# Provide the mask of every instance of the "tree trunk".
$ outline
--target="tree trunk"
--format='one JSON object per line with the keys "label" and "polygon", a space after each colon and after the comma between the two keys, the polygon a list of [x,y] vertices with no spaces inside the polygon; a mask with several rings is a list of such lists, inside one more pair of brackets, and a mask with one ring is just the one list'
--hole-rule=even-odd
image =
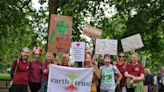
{"label": "tree trunk", "polygon": [[56,0],[50,0],[48,1],[49,9],[49,15],[48,22],[48,26],[47,35],[48,33],[47,40],[47,45],[46,48],[47,46],[46,50],[47,52],[48,46],[48,42],[49,32],[50,22],[51,18],[51,14],[57,14],[57,7]]}

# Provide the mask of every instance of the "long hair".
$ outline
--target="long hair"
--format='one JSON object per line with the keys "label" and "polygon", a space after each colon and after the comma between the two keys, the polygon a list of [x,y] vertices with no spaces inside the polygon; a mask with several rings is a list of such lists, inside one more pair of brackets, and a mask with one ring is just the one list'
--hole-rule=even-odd
{"label": "long hair", "polygon": [[140,63],[140,58],[139,54],[135,52],[136,53],[132,53],[131,57],[133,55],[137,56],[138,60],[137,62]]}
{"label": "long hair", "polygon": [[52,57],[51,64],[54,58],[54,57],[52,52],[47,52],[44,59],[43,63],[47,62],[47,57],[50,53],[52,56]]}

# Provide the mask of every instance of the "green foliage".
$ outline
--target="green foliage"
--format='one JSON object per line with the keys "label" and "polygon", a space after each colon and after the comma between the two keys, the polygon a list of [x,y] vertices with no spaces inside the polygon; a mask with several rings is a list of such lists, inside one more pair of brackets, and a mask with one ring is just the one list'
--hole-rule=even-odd
{"label": "green foliage", "polygon": [[1,0],[0,3],[0,10],[1,8],[0,15],[0,49],[1,47],[0,56],[0,63],[2,63],[4,67],[4,68],[9,67],[10,67],[11,63],[15,57],[16,58],[19,57],[21,49],[24,47],[28,47],[31,48],[36,45],[37,39],[36,41],[37,36],[34,32],[33,25],[32,27],[32,22],[30,21],[29,16],[33,13],[31,5],[31,0],[17,0],[13,2],[11,0],[5,1],[7,0]]}
{"label": "green foliage", "polygon": [[[39,0],[41,5],[46,4],[48,5],[45,7],[41,6],[41,10],[37,11],[31,7],[32,3],[31,0],[17,0],[13,2],[10,0],[1,0],[0,3],[0,49],[1,47],[0,56],[0,63],[4,62],[4,66],[9,66],[13,59],[14,58],[19,56],[20,52],[23,47],[27,46],[31,48],[35,46],[39,46],[47,49],[45,45],[40,42],[46,43],[47,39],[48,28],[47,23],[49,22],[48,11],[51,13],[55,13],[59,14],[73,17],[73,24],[72,41],[85,41],[85,39],[80,36],[83,32],[82,28],[87,24],[99,28],[103,30],[102,38],[117,39],[119,40],[119,51],[123,51],[122,50],[120,39],[130,36],[137,33],[140,33],[142,37],[145,46],[141,49],[135,50],[142,56],[148,56],[146,68],[148,67],[155,71],[157,70],[159,66],[163,65],[164,53],[164,11],[163,12],[164,6],[164,0],[56,0],[53,2],[55,0]],[[104,6],[114,7],[116,11],[112,17],[106,17],[106,11],[110,9]]]}

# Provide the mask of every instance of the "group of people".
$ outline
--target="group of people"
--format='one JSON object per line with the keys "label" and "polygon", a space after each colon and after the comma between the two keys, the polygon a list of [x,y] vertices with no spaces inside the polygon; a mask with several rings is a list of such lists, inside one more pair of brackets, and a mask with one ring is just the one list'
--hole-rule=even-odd
{"label": "group of people", "polygon": [[[31,60],[28,59],[30,52],[29,48],[25,47],[24,49],[23,47],[20,57],[14,60],[12,64],[11,73],[11,79],[12,84],[9,90],[11,92],[28,92],[28,87],[29,87],[31,92],[38,92],[40,89],[40,92],[47,92],[48,76],[49,68],[50,64],[56,64],[55,54],[51,52],[47,52],[45,56],[45,59],[41,64],[40,57],[42,53],[42,49],[40,48],[33,48],[32,53],[33,51],[33,60],[29,61]],[[69,56],[66,54],[62,56],[62,60],[60,65],[65,66],[69,66]]]}
{"label": "group of people", "polygon": [[[119,53],[117,61],[113,63],[112,62],[111,56],[108,54],[104,55],[103,60],[99,63],[101,64],[96,63],[95,60],[89,60],[88,56],[86,56],[86,58],[84,62],[84,66],[85,66],[90,63],[88,63],[88,61],[92,62],[90,64],[91,67],[94,67],[95,70],[93,76],[94,76],[92,85],[91,90],[91,92],[144,92],[143,84],[144,76],[144,68],[143,66],[139,64],[139,56],[137,53],[133,53],[131,56],[131,59],[129,64],[127,61],[125,55],[126,54],[122,52],[120,53]],[[99,80],[98,84],[97,84],[94,83],[96,77],[97,78],[97,82]],[[97,90],[95,90],[96,88],[97,86]],[[98,70],[96,69],[99,68]],[[98,68],[95,68],[96,67]]]}
{"label": "group of people", "polygon": [[[144,68],[139,62],[140,59],[138,54],[134,52],[131,56],[130,61],[129,63],[126,58],[125,53],[122,52],[118,54],[118,58],[117,58],[115,63],[112,62],[112,58],[109,54],[105,54],[102,60],[98,62],[96,61],[95,56],[93,59],[92,57],[89,50],[86,50],[85,57],[85,59],[83,63],[83,67],[86,68],[93,68],[93,75],[91,88],[91,92],[144,92],[144,86],[143,82],[145,77],[144,74]],[[33,60],[30,61],[28,58],[30,53],[30,50],[26,47],[22,49],[22,51],[20,57],[14,60],[12,66],[11,73],[12,85],[10,89],[11,92],[28,92],[28,88],[29,86],[31,92],[47,92],[48,78],[49,68],[50,64],[57,64],[57,60],[55,55],[51,52],[47,52],[45,56],[45,59],[41,64],[40,57],[42,53],[42,49],[40,48],[33,48],[32,53],[33,51]],[[59,65],[67,67],[71,67],[69,58],[69,54],[63,54]],[[164,76],[164,68],[161,69],[163,69],[163,74],[160,76]],[[163,89],[158,89],[162,92],[164,89],[162,86]]]}

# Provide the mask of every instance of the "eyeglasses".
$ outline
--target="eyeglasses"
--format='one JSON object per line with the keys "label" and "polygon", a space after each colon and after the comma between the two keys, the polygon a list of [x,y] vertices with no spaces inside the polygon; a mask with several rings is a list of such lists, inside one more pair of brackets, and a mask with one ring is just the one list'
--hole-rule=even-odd
{"label": "eyeglasses", "polygon": [[126,57],[124,56],[118,56],[121,57]]}

